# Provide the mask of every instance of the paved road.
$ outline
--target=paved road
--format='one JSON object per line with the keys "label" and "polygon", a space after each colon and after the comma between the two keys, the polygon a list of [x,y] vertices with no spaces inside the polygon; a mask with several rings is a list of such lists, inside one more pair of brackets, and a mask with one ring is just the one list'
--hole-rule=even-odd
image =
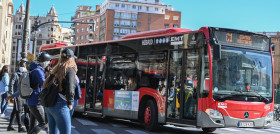
{"label": "paved road", "polygon": [[[128,120],[108,119],[91,118],[82,116],[78,116],[74,118],[73,117],[72,123],[75,128],[72,128],[72,134],[174,134],[179,133],[198,134],[202,133],[201,129],[193,128],[188,128],[176,127],[172,125],[166,125],[160,128],[158,132],[149,132],[144,129],[140,124],[136,122],[132,122]],[[273,125],[274,126],[270,129],[262,129],[240,128],[220,128],[215,131],[215,133],[232,134],[238,134],[242,133],[250,134],[257,133],[261,134],[266,133],[279,133],[280,131],[280,122],[274,122]],[[8,125],[8,118],[0,118],[0,134],[12,134],[17,133],[17,131],[9,132],[5,131]],[[13,107],[9,106],[6,115],[10,115],[12,108]],[[46,132],[41,130],[40,134],[46,134]],[[13,126],[17,129],[17,124]]]}

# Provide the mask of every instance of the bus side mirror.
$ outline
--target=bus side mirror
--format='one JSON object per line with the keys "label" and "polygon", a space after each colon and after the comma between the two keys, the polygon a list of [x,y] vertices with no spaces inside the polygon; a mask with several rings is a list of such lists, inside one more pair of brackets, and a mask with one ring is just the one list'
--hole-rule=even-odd
{"label": "bus side mirror", "polygon": [[216,60],[220,60],[221,58],[221,45],[215,44],[213,50],[213,59]]}

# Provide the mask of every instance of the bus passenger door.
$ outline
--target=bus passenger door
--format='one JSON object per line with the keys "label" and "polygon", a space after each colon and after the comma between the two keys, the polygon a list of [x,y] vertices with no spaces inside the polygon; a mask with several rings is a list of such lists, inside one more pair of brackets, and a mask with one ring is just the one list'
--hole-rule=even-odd
{"label": "bus passenger door", "polygon": [[169,65],[168,88],[167,111],[167,121],[169,122],[173,122],[191,124],[195,125],[196,113],[197,105],[196,94],[196,90],[198,62],[198,51],[190,50],[184,50],[180,51],[170,51],[169,56]]}
{"label": "bus passenger door", "polygon": [[86,107],[86,111],[102,112],[103,105],[102,100],[103,102],[103,91],[104,87],[105,69],[105,56],[90,56],[88,57],[87,68],[87,80],[86,99],[85,103]]}

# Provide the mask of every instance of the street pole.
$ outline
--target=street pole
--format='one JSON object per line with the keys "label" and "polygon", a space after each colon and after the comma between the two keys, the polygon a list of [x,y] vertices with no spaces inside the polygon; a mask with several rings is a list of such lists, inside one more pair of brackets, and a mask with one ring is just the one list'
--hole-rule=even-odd
{"label": "street pole", "polygon": [[34,34],[34,39],[33,44],[34,46],[33,53],[36,58],[37,45],[37,31],[35,31]]}
{"label": "street pole", "polygon": [[21,58],[23,59],[27,58],[27,49],[29,34],[29,30],[30,32],[29,27],[29,19],[30,21],[29,17],[30,18],[29,14],[30,10],[30,0],[27,0],[26,3],[26,8],[25,17],[24,32],[23,36],[22,49]]}

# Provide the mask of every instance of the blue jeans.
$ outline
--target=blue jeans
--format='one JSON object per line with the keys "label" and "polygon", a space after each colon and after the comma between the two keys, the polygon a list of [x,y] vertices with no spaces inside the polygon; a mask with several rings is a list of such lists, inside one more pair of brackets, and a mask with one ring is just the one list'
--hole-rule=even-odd
{"label": "blue jeans", "polygon": [[8,106],[8,101],[6,101],[6,99],[8,96],[8,92],[5,93],[1,95],[1,101],[2,99],[1,104],[1,114],[4,114]]}
{"label": "blue jeans", "polygon": [[70,112],[70,116],[72,117],[74,112],[74,109],[78,103],[78,100],[76,99],[74,99],[72,109]]}
{"label": "blue jeans", "polygon": [[67,102],[60,97],[58,96],[56,104],[52,107],[45,107],[48,119],[49,130],[49,134],[60,134],[58,133],[65,134],[71,134],[71,124],[70,111],[67,105]]}

